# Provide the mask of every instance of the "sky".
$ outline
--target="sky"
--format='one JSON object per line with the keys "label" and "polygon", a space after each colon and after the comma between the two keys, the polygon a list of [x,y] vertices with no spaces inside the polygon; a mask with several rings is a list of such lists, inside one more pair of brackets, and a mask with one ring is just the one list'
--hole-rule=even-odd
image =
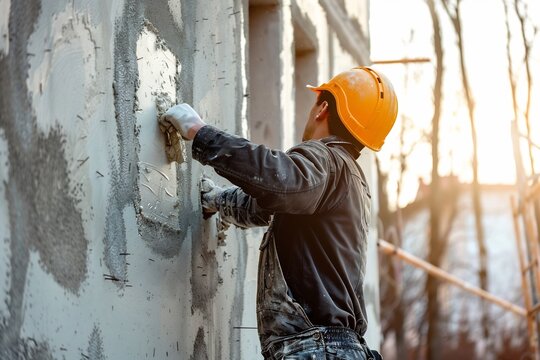
{"label": "sky", "polygon": [[[374,65],[392,80],[400,101],[398,119],[382,150],[378,155],[383,169],[389,173],[390,194],[395,193],[399,170],[395,155],[402,149],[406,152],[413,148],[412,152],[408,157],[408,169],[404,175],[402,195],[398,201],[402,206],[413,200],[416,194],[419,179],[429,182],[431,170],[431,146],[424,140],[431,127],[435,60],[432,42],[432,23],[425,0],[378,0],[370,2],[371,61],[407,58],[431,58],[431,63],[404,65]],[[479,182],[484,183],[498,183],[509,184],[515,182],[515,171],[510,133],[510,121],[514,118],[507,69],[506,46],[506,30],[502,0],[462,0],[461,6],[465,60],[476,108],[475,112],[479,145]],[[472,151],[469,119],[465,100],[461,88],[461,74],[454,30],[439,0],[435,0],[438,7],[442,29],[445,75],[443,82],[443,102],[440,139],[441,161],[439,170],[442,175],[455,174],[464,182],[472,181],[471,160]],[[511,19],[512,50],[518,61],[523,55],[520,30],[514,15]],[[534,141],[540,144],[540,102],[533,100],[531,119]],[[536,36],[531,55],[533,76],[540,80],[540,36]],[[540,27],[540,1],[529,0],[529,14],[532,23]],[[398,139],[403,121],[405,125],[405,143],[400,148]],[[521,61],[515,64],[519,71],[518,84],[525,76]],[[533,99],[538,98],[539,85],[533,88]],[[523,102],[525,93],[521,91],[518,95]],[[536,161],[536,170],[540,171],[540,162]],[[540,160],[540,151],[536,151],[536,158]]]}

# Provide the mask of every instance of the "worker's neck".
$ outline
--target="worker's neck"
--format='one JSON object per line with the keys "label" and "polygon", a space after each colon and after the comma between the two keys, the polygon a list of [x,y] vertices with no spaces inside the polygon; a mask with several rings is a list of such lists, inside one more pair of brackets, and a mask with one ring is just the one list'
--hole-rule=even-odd
{"label": "worker's neck", "polygon": [[312,139],[317,140],[319,140],[327,137],[331,135],[327,127],[319,126],[321,127],[317,127],[313,133],[312,138]]}

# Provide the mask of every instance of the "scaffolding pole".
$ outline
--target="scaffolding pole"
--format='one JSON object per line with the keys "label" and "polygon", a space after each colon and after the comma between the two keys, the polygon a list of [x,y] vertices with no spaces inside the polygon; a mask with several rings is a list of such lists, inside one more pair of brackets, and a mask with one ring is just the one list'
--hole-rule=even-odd
{"label": "scaffolding pole", "polygon": [[525,317],[527,316],[527,309],[509,302],[469,283],[464,281],[449,273],[413,255],[382,239],[378,239],[378,246],[381,251],[388,255],[396,256],[409,264],[425,271],[429,274],[437,278],[448,282],[466,291],[482,298],[490,302],[516,314]]}
{"label": "scaffolding pole", "polygon": [[538,258],[527,264],[526,253],[523,244],[523,238],[521,232],[520,225],[518,220],[516,200],[511,197],[511,205],[513,212],[513,217],[516,245],[518,253],[518,259],[520,264],[521,274],[522,288],[524,299],[526,309],[528,313],[527,320],[527,326],[529,337],[529,345],[531,350],[535,355],[538,360],[538,349],[537,345],[538,341],[538,334],[536,326],[532,300],[533,299],[532,290],[528,282],[527,275],[533,267],[538,265]]}

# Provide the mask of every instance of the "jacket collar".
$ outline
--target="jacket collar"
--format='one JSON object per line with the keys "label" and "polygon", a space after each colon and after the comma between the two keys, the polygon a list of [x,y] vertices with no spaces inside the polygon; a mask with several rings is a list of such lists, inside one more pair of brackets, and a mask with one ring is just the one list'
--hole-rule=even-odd
{"label": "jacket collar", "polygon": [[356,159],[360,156],[360,152],[351,142],[344,140],[336,135],[332,135],[327,137],[320,139],[323,143],[329,146],[339,146],[343,148],[355,159]]}

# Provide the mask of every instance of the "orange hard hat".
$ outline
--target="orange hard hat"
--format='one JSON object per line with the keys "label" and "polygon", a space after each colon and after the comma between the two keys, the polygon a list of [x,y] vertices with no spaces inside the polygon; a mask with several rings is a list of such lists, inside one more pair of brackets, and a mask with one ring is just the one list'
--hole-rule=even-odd
{"label": "orange hard hat", "polygon": [[317,87],[307,85],[312,91],[319,92],[325,90],[330,92],[335,98],[339,116],[344,125],[355,138],[364,145],[375,151],[380,151],[386,137],[393,126],[397,117],[398,105],[397,97],[389,80],[382,74],[368,67],[356,67],[337,75],[327,82]]}

